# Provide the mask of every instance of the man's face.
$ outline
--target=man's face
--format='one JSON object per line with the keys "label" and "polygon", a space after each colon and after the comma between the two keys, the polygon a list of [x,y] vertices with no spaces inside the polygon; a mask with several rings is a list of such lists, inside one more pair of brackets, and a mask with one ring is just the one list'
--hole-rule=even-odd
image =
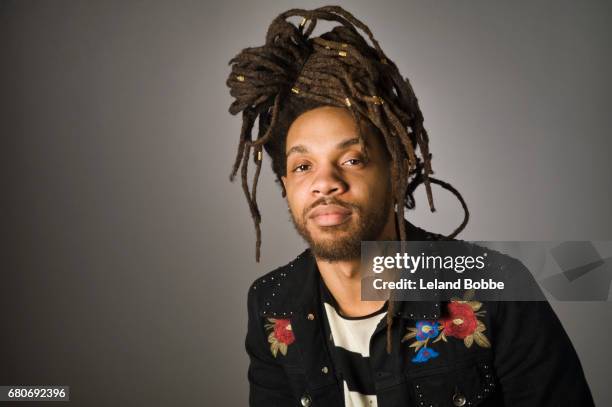
{"label": "man's face", "polygon": [[305,112],[292,123],[288,131],[286,146],[287,163],[286,176],[282,177],[293,222],[298,232],[310,245],[314,255],[323,260],[332,261],[355,259],[360,257],[360,245],[362,240],[378,240],[384,232],[395,230],[389,162],[381,140],[364,125],[362,129],[370,161],[365,162],[363,153],[358,141],[358,127],[349,111],[343,108],[324,106]]}

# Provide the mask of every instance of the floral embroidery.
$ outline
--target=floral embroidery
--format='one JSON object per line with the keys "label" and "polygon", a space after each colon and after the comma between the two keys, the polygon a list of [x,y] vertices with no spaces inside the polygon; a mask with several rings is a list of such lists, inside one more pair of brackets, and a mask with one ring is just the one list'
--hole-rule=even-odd
{"label": "floral embroidery", "polygon": [[433,344],[441,340],[445,342],[451,337],[463,340],[465,345],[468,349],[475,343],[479,346],[485,348],[491,347],[490,342],[484,333],[486,325],[476,317],[483,317],[486,311],[482,309],[482,302],[472,300],[475,291],[471,290],[465,294],[463,299],[452,298],[447,307],[448,316],[435,321],[419,320],[414,328],[408,328],[409,332],[402,338],[402,342],[414,338],[414,342],[409,345],[417,352],[411,362],[422,363],[437,357],[439,353],[427,345]]}
{"label": "floral embroidery", "polygon": [[435,358],[440,354],[433,349],[427,347],[423,347],[418,351],[417,355],[413,358],[412,357],[412,362],[419,363],[425,362],[431,358]]}
{"label": "floral embroidery", "polygon": [[287,353],[288,346],[292,344],[295,340],[295,339],[289,319],[280,319],[268,318],[269,323],[265,324],[265,328],[269,331],[268,341],[271,345],[269,346],[274,357],[276,357],[279,351],[284,357]]}
{"label": "floral embroidery", "polygon": [[429,338],[430,339],[434,338],[438,335],[439,331],[440,324],[438,322],[422,321],[418,321],[416,325],[416,336],[417,340],[422,341]]}

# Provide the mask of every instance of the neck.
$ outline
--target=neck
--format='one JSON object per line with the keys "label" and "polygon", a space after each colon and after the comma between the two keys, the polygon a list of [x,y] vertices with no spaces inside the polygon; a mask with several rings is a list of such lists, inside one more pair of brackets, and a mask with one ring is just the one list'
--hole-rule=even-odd
{"label": "neck", "polygon": [[[370,314],[378,310],[384,305],[385,301],[361,301],[361,275],[360,271],[361,259],[359,258],[330,262],[315,257],[319,271],[324,282],[338,304],[342,315],[350,317],[357,317]],[[395,212],[390,210],[390,215],[383,230],[380,235],[376,240],[398,240],[399,235],[395,219]]]}

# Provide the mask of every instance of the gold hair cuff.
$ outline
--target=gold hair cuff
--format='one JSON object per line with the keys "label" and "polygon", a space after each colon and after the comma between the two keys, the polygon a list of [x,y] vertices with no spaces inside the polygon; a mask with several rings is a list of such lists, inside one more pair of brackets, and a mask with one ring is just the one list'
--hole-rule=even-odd
{"label": "gold hair cuff", "polygon": [[346,96],[345,100],[344,100],[347,107],[351,107],[351,103],[349,98],[347,97]]}
{"label": "gold hair cuff", "polygon": [[242,82],[244,82],[245,78],[243,75],[239,75],[235,78],[239,81]]}
{"label": "gold hair cuff", "polygon": [[262,152],[260,149],[257,153],[257,160],[260,161],[262,160]]}
{"label": "gold hair cuff", "polygon": [[296,87],[292,87],[291,90],[293,93],[298,94],[300,93],[300,90]]}
{"label": "gold hair cuff", "polygon": [[383,105],[383,103],[384,103],[382,98],[378,96],[374,95],[372,97],[372,102],[377,105]]}
{"label": "gold hair cuff", "polygon": [[308,21],[307,18],[303,17],[299,25],[299,27],[303,27],[306,23]]}
{"label": "gold hair cuff", "polygon": [[339,50],[338,55],[342,57],[346,57],[347,56],[347,52],[345,51],[340,51]]}

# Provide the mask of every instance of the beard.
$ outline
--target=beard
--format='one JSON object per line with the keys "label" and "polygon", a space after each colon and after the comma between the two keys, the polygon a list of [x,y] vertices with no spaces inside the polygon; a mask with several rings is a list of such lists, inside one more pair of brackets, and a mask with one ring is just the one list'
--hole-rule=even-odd
{"label": "beard", "polygon": [[[299,219],[290,211],[293,223],[297,231],[308,244],[314,256],[324,261],[333,262],[357,259],[361,257],[361,242],[377,240],[385,227],[391,208],[391,194],[385,194],[385,199],[382,205],[375,205],[368,208],[359,205],[341,201],[336,198],[320,199],[304,210]],[[308,218],[307,214],[311,209],[322,204],[335,205],[350,209],[353,213],[348,221],[338,225],[328,226],[311,225],[311,228],[318,228],[320,232],[315,238],[307,226]]]}

